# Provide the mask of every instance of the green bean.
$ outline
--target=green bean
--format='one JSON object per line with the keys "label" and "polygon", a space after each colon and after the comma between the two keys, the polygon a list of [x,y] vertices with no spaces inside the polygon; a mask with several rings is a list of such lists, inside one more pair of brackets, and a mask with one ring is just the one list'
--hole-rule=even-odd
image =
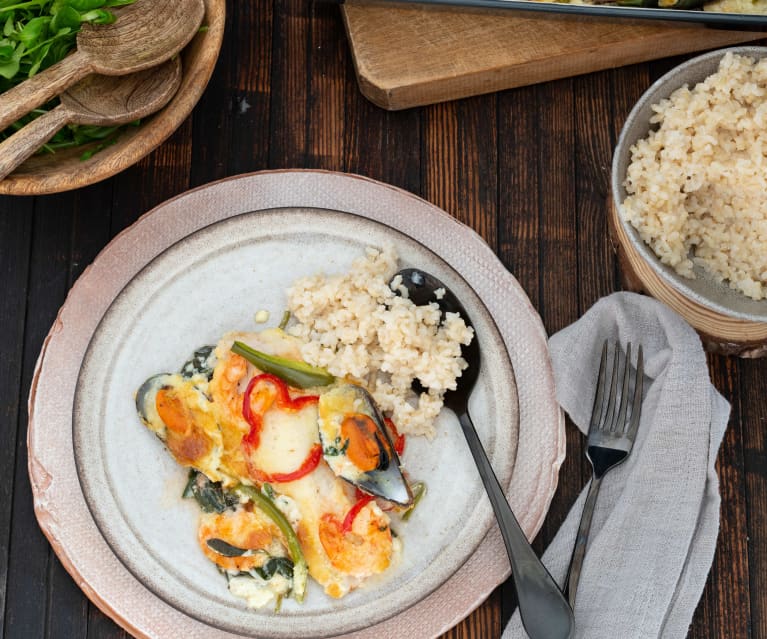
{"label": "green bean", "polygon": [[249,499],[278,526],[285,538],[293,565],[293,597],[300,603],[304,599],[308,576],[308,567],[297,536],[288,520],[271,499],[255,488],[240,484],[235,487],[235,491],[239,492]]}
{"label": "green bean", "polygon": [[256,366],[261,371],[275,375],[291,386],[298,388],[309,388],[328,385],[334,382],[335,378],[325,369],[312,366],[304,362],[266,354],[251,348],[242,342],[235,341],[231,348],[232,352],[240,355]]}

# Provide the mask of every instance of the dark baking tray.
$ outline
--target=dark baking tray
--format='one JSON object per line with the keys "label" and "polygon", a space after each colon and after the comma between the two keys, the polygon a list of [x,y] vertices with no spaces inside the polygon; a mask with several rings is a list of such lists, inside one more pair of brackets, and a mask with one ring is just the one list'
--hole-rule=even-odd
{"label": "dark baking tray", "polygon": [[464,7],[474,7],[555,13],[582,16],[617,17],[621,18],[644,19],[678,22],[693,22],[706,24],[711,26],[752,31],[767,31],[767,14],[742,14],[694,10],[596,5],[573,5],[557,2],[542,2],[535,0],[392,0],[392,3],[442,5]]}

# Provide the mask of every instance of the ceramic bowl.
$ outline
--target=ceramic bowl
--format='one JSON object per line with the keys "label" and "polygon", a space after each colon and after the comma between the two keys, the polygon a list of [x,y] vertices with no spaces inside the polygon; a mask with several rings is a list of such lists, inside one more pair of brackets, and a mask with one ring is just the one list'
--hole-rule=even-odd
{"label": "ceramic bowl", "polygon": [[199,32],[181,53],[182,71],[181,85],[172,100],[159,112],[147,118],[137,127],[127,127],[114,144],[96,153],[89,160],[81,160],[81,155],[88,145],[51,154],[44,154],[33,156],[0,182],[0,194],[21,195],[39,195],[66,191],[90,185],[117,174],[137,162],[164,142],[185,120],[202,95],[215,67],[223,39],[225,18],[225,0],[205,0],[205,14],[202,24],[208,28]]}
{"label": "ceramic bowl", "polygon": [[[696,279],[689,279],[678,274],[673,268],[661,263],[650,247],[644,243],[632,225],[622,219],[620,215],[614,215],[614,221],[618,226],[618,240],[632,257],[643,261],[649,268],[648,275],[654,275],[655,284],[669,287],[675,297],[682,296],[691,303],[699,305],[715,314],[743,322],[767,323],[767,300],[754,300],[729,287],[726,283],[718,282],[699,267],[695,266]],[[611,182],[613,205],[616,212],[627,196],[623,183],[631,156],[630,149],[637,140],[646,137],[651,128],[650,119],[653,114],[652,106],[685,84],[691,87],[716,71],[721,59],[728,51],[753,58],[767,57],[767,47],[741,46],[710,52],[692,59],[671,70],[649,87],[632,109],[624,125],[613,156]]]}

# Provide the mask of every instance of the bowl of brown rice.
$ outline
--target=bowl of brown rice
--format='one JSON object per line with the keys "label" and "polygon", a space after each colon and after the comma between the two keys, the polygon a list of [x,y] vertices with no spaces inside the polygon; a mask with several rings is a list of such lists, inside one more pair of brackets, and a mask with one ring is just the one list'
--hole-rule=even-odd
{"label": "bowl of brown rice", "polygon": [[654,271],[654,275],[683,296],[716,313],[746,322],[767,322],[767,47],[744,46],[710,52],[685,62],[660,78],[643,94],[630,113],[621,132],[613,158],[611,183],[619,240]]}

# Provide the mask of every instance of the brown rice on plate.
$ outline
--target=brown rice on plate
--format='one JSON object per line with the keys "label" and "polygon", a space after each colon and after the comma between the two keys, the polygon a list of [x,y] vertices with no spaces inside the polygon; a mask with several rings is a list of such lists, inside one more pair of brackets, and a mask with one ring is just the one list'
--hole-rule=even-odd
{"label": "brown rice on plate", "polygon": [[[415,306],[406,296],[407,290],[401,286],[394,292],[389,284],[397,269],[397,256],[392,246],[380,249],[368,248],[365,255],[355,261],[348,273],[328,276],[319,274],[298,279],[288,291],[288,307],[297,323],[287,330],[305,342],[301,349],[304,360],[313,365],[325,368],[333,375],[352,377],[367,386],[382,411],[390,415],[402,434],[434,436],[434,419],[442,408],[444,391],[456,388],[456,379],[467,365],[461,355],[461,345],[471,342],[473,332],[458,314],[446,313],[443,321],[438,305]],[[416,396],[411,389],[411,382],[417,378],[428,391]]]}

